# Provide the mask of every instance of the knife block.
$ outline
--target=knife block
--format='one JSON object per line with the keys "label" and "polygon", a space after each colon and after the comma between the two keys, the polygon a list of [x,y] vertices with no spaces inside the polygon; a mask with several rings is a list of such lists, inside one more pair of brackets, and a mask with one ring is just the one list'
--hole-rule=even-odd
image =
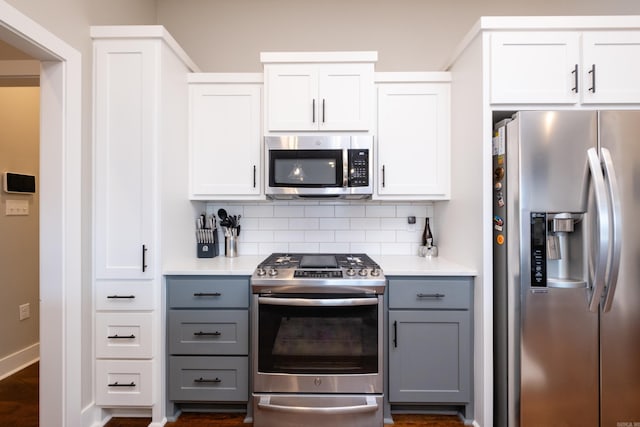
{"label": "knife block", "polygon": [[218,234],[216,229],[213,234],[213,243],[197,243],[197,258],[212,258],[218,256],[219,254]]}

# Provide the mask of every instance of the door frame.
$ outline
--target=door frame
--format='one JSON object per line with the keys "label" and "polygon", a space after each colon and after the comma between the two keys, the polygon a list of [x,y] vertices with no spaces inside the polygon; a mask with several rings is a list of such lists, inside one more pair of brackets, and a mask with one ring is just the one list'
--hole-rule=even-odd
{"label": "door frame", "polygon": [[82,360],[81,272],[82,268],[81,237],[81,90],[82,74],[80,53],[10,5],[0,0],[0,39],[29,54],[41,62],[40,83],[40,254],[40,389],[39,418],[46,421],[47,427],[82,426],[81,366]]}

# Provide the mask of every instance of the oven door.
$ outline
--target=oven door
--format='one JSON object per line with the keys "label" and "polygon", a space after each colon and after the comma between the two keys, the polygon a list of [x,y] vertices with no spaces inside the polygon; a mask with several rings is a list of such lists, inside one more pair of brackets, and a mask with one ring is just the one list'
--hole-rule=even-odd
{"label": "oven door", "polygon": [[382,393],[382,334],[383,296],[313,294],[287,295],[254,296],[254,326],[253,330],[254,366],[254,392],[317,393]]}

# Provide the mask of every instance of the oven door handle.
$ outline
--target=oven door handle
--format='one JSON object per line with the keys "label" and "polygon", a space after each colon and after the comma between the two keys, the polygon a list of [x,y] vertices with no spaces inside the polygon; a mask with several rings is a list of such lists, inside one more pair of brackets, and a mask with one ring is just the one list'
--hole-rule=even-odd
{"label": "oven door handle", "polygon": [[375,397],[367,396],[365,405],[326,407],[314,407],[278,405],[270,403],[270,396],[261,396],[257,406],[261,409],[280,412],[284,412],[302,414],[353,414],[360,413],[375,412],[379,409]]}
{"label": "oven door handle", "polygon": [[359,306],[378,305],[378,298],[364,298],[324,299],[292,298],[260,297],[258,299],[259,304],[287,306],[320,306],[324,307],[331,306]]}

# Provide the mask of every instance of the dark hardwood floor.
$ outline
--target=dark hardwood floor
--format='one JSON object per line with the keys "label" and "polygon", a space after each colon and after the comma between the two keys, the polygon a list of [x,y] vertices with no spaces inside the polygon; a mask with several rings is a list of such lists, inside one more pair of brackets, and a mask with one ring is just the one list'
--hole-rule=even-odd
{"label": "dark hardwood floor", "polygon": [[38,427],[39,409],[39,393],[38,389],[39,369],[39,363],[35,363],[0,381],[0,426],[25,427]]}
{"label": "dark hardwood floor", "polygon": [[[0,382],[0,426],[23,427],[38,427],[38,386],[39,364],[35,363]],[[236,414],[183,413],[176,422],[170,422],[165,425],[169,427],[248,427],[251,425],[243,423],[244,415]],[[394,415],[394,427],[460,427],[464,424],[456,416],[434,415]],[[149,418],[112,418],[104,427],[147,427],[150,422]]]}
{"label": "dark hardwood floor", "polygon": [[[176,422],[171,422],[164,425],[167,427],[247,427],[251,425],[243,423],[243,415],[223,414],[213,414],[183,413]],[[464,425],[457,416],[437,415],[394,415],[394,422],[393,427],[462,427]],[[151,419],[131,419],[114,418],[109,421],[105,427],[146,427]]]}

